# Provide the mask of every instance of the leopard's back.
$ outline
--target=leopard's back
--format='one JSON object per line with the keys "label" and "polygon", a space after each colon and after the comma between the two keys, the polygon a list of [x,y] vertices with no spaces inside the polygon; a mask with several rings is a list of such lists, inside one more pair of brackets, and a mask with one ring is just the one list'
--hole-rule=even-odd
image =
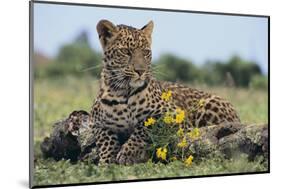
{"label": "leopard's back", "polygon": [[200,90],[193,88],[188,87],[184,85],[170,82],[160,82],[163,89],[172,91],[172,99],[176,106],[184,109],[187,113],[188,119],[193,126],[199,127],[218,124],[228,122],[240,122],[240,118],[239,118],[238,114],[231,103],[224,99],[219,96]]}

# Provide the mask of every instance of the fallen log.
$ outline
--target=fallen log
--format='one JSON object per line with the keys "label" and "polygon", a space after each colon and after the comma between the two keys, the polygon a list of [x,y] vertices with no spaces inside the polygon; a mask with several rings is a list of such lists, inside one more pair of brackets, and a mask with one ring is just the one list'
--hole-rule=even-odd
{"label": "fallen log", "polygon": [[214,152],[218,152],[224,155],[224,157],[228,159],[243,153],[247,154],[249,160],[254,160],[258,156],[262,156],[266,159],[268,159],[268,124],[251,124],[247,125],[238,123],[234,124],[233,123],[229,124],[224,124],[200,128],[201,135],[198,139],[194,141],[192,145],[194,146],[195,152],[199,157],[203,157],[209,154]]}
{"label": "fallen log", "polygon": [[[268,124],[253,124],[247,125],[239,123],[232,123],[230,124],[223,124],[204,127],[200,128],[200,137],[192,142],[192,147],[196,156],[200,158],[204,158],[213,153],[221,153],[226,158],[231,158],[239,154],[243,153],[247,154],[249,160],[253,160],[258,156],[263,156],[267,161],[268,157]],[[56,160],[65,159],[69,159],[73,161],[82,160],[88,160],[98,163],[98,157],[96,151],[95,138],[87,124],[87,120],[89,117],[88,113],[84,111],[73,111],[69,117],[54,124],[53,131],[49,137],[46,137],[40,146],[44,157],[47,158],[51,157]],[[76,120],[84,120],[82,123]]]}

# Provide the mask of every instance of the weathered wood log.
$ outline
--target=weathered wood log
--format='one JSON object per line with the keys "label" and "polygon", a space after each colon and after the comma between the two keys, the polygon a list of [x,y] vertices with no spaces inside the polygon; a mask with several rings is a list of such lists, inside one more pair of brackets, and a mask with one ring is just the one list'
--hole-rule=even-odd
{"label": "weathered wood log", "polygon": [[224,124],[212,126],[205,127],[200,129],[201,133],[201,137],[194,141],[193,143],[195,151],[199,157],[207,155],[213,152],[219,152],[223,154],[226,158],[230,158],[239,154],[244,153],[248,155],[249,160],[253,160],[256,156],[262,156],[267,159],[268,157],[268,124],[254,124],[246,125],[238,123],[233,123],[229,124]]}
{"label": "weathered wood log", "polygon": [[91,147],[94,143],[92,134],[91,130],[88,125],[89,114],[85,111],[82,110],[78,111],[74,111],[70,114],[68,118],[61,120],[53,124],[53,130],[49,137],[45,137],[43,141],[40,146],[43,156],[43,157],[47,158],[51,157],[57,160],[65,159],[69,159],[72,161],[76,161],[80,159],[82,153],[84,153],[86,147]]}
{"label": "weathered wood log", "polygon": [[[251,160],[258,156],[262,156],[267,159],[268,157],[268,124],[256,124],[246,125],[238,123],[232,123],[230,124],[224,124],[205,127],[200,128],[200,137],[197,139],[191,142],[192,148],[197,157],[202,158],[206,157],[214,152],[218,152],[224,155],[225,158],[230,158],[239,154],[244,153],[248,155],[250,161]],[[95,146],[95,137],[92,133],[90,128],[86,125],[88,117],[88,113],[76,111],[69,115],[69,117],[54,124],[54,128],[50,137],[46,137],[41,144],[41,150],[44,157],[51,157],[56,160],[65,159],[71,159],[72,161],[89,159],[95,163],[97,163],[98,159]],[[80,116],[84,116],[82,120],[84,119],[84,123],[78,122],[75,120]]]}
{"label": "weathered wood log", "polygon": [[53,130],[49,137],[45,137],[43,141],[40,146],[43,156],[43,157],[47,158],[51,157],[58,161],[64,158],[65,159],[69,159],[72,161],[77,161],[79,156],[81,152],[81,145],[78,140],[77,136],[69,132],[68,128],[67,119],[66,119],[55,123],[53,126]]}

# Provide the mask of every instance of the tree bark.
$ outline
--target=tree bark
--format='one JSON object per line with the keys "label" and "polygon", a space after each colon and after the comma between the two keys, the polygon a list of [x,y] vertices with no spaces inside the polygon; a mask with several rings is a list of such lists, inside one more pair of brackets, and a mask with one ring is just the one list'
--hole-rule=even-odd
{"label": "tree bark", "polygon": [[204,156],[216,151],[222,153],[226,158],[230,158],[239,154],[244,153],[248,155],[249,160],[253,160],[256,156],[262,156],[267,159],[268,157],[268,124],[252,124],[246,125],[238,123],[234,124],[224,124],[200,128],[201,134],[200,138],[199,138],[193,142],[194,147],[195,151],[199,157]]}

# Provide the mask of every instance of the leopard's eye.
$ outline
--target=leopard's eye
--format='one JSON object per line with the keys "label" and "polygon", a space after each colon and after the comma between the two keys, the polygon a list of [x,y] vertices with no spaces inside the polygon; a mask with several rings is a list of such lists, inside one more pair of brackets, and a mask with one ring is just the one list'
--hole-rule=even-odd
{"label": "leopard's eye", "polygon": [[130,56],[131,54],[129,50],[130,49],[125,48],[121,48],[123,49],[120,49],[121,53],[125,55]]}
{"label": "leopard's eye", "polygon": [[151,50],[149,49],[144,49],[143,52],[144,57],[145,56],[149,56],[151,52]]}

